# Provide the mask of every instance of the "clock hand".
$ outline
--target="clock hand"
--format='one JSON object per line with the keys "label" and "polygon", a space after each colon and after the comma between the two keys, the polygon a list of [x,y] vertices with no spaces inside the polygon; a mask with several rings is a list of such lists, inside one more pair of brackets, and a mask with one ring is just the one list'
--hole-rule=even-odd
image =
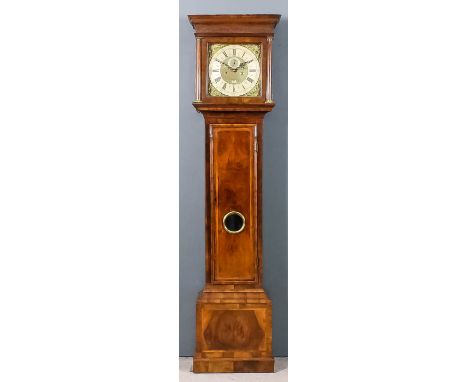
{"label": "clock hand", "polygon": [[236,73],[239,69],[243,69],[249,62],[253,62],[251,61],[242,63],[235,69],[234,70]]}
{"label": "clock hand", "polygon": [[248,64],[254,61],[252,60],[248,61],[242,63],[235,69],[233,69],[236,73],[238,69],[242,67],[242,68],[246,66]]}
{"label": "clock hand", "polygon": [[230,66],[231,65],[225,63],[221,61],[216,58],[214,59],[221,64],[226,66],[232,70],[234,69]]}

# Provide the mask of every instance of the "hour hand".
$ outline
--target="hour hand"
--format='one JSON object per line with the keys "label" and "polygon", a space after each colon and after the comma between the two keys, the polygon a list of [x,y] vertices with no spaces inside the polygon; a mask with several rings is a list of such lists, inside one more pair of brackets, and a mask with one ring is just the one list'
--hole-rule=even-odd
{"label": "hour hand", "polygon": [[235,69],[234,70],[236,73],[237,71],[237,70],[245,67],[248,63],[253,62],[251,61],[247,62],[243,62]]}

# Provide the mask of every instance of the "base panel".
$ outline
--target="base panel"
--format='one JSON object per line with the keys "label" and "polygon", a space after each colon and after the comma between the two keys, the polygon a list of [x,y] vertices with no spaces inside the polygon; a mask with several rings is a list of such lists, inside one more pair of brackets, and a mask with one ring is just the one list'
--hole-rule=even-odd
{"label": "base panel", "polygon": [[265,373],[274,371],[274,360],[272,354],[271,300],[267,296],[262,288],[238,289],[233,286],[222,286],[220,287],[206,287],[201,293],[197,302],[196,347],[193,362],[193,369],[194,373],[251,372],[260,372]]}
{"label": "base panel", "polygon": [[267,373],[274,372],[274,358],[250,359],[241,359],[226,358],[222,359],[193,359],[193,373],[232,373],[236,372],[243,373]]}

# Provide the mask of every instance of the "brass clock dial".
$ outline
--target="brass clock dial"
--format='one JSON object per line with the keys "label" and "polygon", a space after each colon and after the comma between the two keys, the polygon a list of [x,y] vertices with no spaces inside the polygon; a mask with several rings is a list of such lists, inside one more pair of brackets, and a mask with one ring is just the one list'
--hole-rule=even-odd
{"label": "brass clock dial", "polygon": [[210,95],[237,97],[242,96],[256,96],[260,95],[260,77],[259,46],[254,44],[248,45],[225,45],[212,54],[209,66]]}

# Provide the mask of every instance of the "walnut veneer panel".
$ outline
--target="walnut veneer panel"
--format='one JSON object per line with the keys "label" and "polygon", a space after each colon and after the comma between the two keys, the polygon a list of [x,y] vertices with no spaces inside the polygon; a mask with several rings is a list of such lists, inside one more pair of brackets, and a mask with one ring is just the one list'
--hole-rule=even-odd
{"label": "walnut veneer panel", "polygon": [[[214,187],[212,191],[213,221],[213,254],[212,258],[213,282],[240,282],[244,281],[253,283],[257,281],[257,231],[256,168],[257,164],[256,151],[256,124],[214,124],[209,126],[212,138],[211,149],[211,169],[212,183]],[[223,226],[223,217],[230,211],[240,212],[245,218],[245,227],[242,232],[234,234],[227,232]]]}

